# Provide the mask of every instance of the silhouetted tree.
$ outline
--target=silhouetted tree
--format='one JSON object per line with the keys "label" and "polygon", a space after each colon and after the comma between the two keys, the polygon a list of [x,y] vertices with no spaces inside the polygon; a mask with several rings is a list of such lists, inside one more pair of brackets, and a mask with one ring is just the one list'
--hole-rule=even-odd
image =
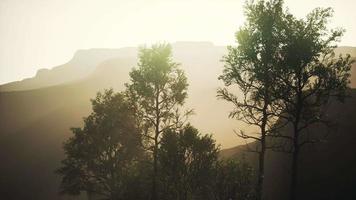
{"label": "silhouetted tree", "polygon": [[215,199],[218,200],[251,200],[255,198],[253,188],[252,180],[253,174],[253,170],[247,163],[243,161],[239,161],[231,159],[226,160],[222,160],[217,162],[216,166],[215,185],[214,183],[215,195]]}
{"label": "silhouetted tree", "polygon": [[133,179],[137,179],[137,174],[140,170],[138,163],[142,156],[144,155],[141,148],[141,136],[134,118],[133,111],[121,93],[114,93],[113,90],[107,90],[103,93],[98,93],[95,99],[91,99],[93,112],[85,119],[83,128],[72,128],[73,135],[64,145],[66,158],[62,162],[62,167],[56,171],[63,176],[61,186],[61,193],[76,195],[83,191],[109,200],[127,199],[133,195],[136,197],[135,193],[129,191],[135,188],[128,188]]}
{"label": "silhouetted tree", "polygon": [[178,64],[172,61],[172,54],[170,45],[166,44],[157,44],[149,48],[141,48],[139,54],[138,68],[134,69],[130,72],[131,83],[126,85],[127,87],[127,94],[136,109],[136,113],[141,122],[141,127],[145,134],[143,134],[148,141],[148,145],[153,154],[152,194],[151,199],[156,200],[157,198],[157,187],[158,161],[157,152],[159,147],[161,135],[164,131],[174,127],[178,127],[182,125],[178,112],[178,108],[182,106],[187,96],[187,79],[183,71],[178,68]]}
{"label": "silhouetted tree", "polygon": [[331,30],[327,28],[327,23],[332,14],[332,8],[323,9],[321,8],[316,8],[304,19],[297,19],[293,16],[289,14],[284,18],[284,26],[281,31],[284,42],[279,53],[279,57],[278,68],[275,72],[274,78],[279,82],[275,95],[279,100],[277,106],[284,110],[279,116],[283,120],[289,123],[292,127],[292,135],[282,135],[291,141],[291,149],[283,149],[292,153],[292,172],[290,192],[290,200],[296,199],[296,191],[298,172],[298,162],[300,150],[304,145],[320,141],[324,136],[320,134],[316,135],[311,135],[307,129],[312,125],[318,123],[329,125],[330,123],[325,114],[326,108],[330,98],[334,96],[341,101],[345,98],[349,82],[351,64],[350,55],[343,57],[341,55],[336,59],[333,51],[336,47],[336,43],[342,35],[343,29],[337,29]]}
{"label": "silhouetted tree", "polygon": [[210,135],[200,135],[197,129],[193,128],[191,125],[187,125],[182,129],[178,131],[170,129],[164,132],[161,141],[161,145],[159,149],[160,177],[162,188],[162,199],[190,200],[191,199],[213,199],[214,185],[214,171],[218,156],[218,148]]}
{"label": "silhouetted tree", "polygon": [[245,14],[247,18],[247,22],[236,34],[237,47],[228,47],[228,55],[223,58],[225,65],[223,73],[219,78],[224,81],[226,86],[237,86],[241,93],[233,94],[226,88],[218,90],[218,97],[234,104],[234,110],[230,112],[230,117],[236,118],[250,125],[258,127],[259,131],[256,133],[246,133],[242,131],[235,133],[240,137],[244,139],[252,139],[257,141],[256,149],[250,150],[259,154],[258,166],[258,181],[256,189],[257,200],[263,198],[264,167],[265,153],[266,149],[271,147],[266,144],[267,136],[281,127],[284,124],[275,125],[280,110],[272,105],[276,99],[273,95],[275,84],[274,69],[279,57],[280,46],[281,42],[280,35],[280,28],[283,17],[282,0],[272,0],[267,2],[262,1],[247,3],[245,9]]}

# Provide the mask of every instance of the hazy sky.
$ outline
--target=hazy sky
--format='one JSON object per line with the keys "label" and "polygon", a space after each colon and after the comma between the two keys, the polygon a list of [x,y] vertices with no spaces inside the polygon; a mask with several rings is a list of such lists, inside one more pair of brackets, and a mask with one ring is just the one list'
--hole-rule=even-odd
{"label": "hazy sky", "polygon": [[[117,48],[125,46],[136,46],[141,44],[162,41],[174,42],[179,41],[210,41],[219,45],[233,44],[234,40],[234,33],[244,20],[242,10],[245,0],[124,0],[8,0],[0,0],[0,84],[33,76],[39,68],[49,68],[68,62],[77,49],[98,48]],[[340,45],[356,46],[356,0],[286,0],[286,4],[292,13],[301,17],[316,7],[333,7],[335,12],[331,25],[344,27],[347,31]]]}

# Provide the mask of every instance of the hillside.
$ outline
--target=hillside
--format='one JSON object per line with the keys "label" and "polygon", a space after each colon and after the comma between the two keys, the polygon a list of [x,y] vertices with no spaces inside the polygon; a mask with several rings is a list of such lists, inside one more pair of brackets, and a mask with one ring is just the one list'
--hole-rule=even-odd
{"label": "hillside", "polygon": [[[356,122],[356,88],[350,91],[350,97],[344,103],[334,102],[330,105],[327,113],[330,119],[335,123],[337,128],[330,131],[326,141],[318,144],[306,146],[303,150],[300,157],[300,167],[298,199],[307,200],[315,200],[319,199],[326,200],[351,200],[356,198],[356,192],[355,188],[356,182]],[[290,164],[290,155],[277,152],[268,151],[266,155],[265,193],[268,194],[267,199],[272,199],[279,200],[288,199],[288,188],[290,173],[289,174]],[[251,165],[257,166],[257,155],[247,151],[246,144],[221,151],[221,156],[225,158],[241,157],[242,154]],[[317,134],[326,133],[328,130],[321,126],[315,126],[309,129],[310,134]],[[249,146],[253,149],[253,143]],[[288,133],[288,129],[284,132]]]}
{"label": "hillside", "polygon": [[[136,65],[137,59],[127,52],[126,56],[119,56],[104,60],[94,68],[92,73],[83,78],[48,87],[44,85],[36,89],[17,91],[0,92],[0,125],[2,129],[0,136],[0,159],[3,163],[0,167],[0,192],[5,199],[61,199],[57,193],[60,178],[52,172],[60,165],[60,161],[63,157],[62,144],[71,134],[69,128],[81,125],[83,117],[90,113],[90,103],[89,99],[94,97],[96,92],[112,87],[117,91],[124,90],[124,83],[129,81],[129,71]],[[228,143],[229,137],[233,137],[232,126],[236,124],[234,120],[226,120],[226,116],[230,107],[223,102],[219,101],[215,98],[218,85],[217,75],[223,65],[219,61],[224,53],[224,47],[218,47],[208,43],[178,43],[173,46],[175,61],[181,63],[181,67],[185,70],[189,80],[189,98],[187,102],[187,107],[194,108],[197,114],[192,117],[192,123],[204,131],[217,133],[216,138],[222,143]],[[12,89],[22,88],[15,83]],[[239,144],[230,140],[230,146]],[[214,109],[210,105],[215,105]]]}
{"label": "hillside", "polygon": [[[53,86],[41,86],[36,89],[17,91],[0,92],[0,110],[3,114],[0,117],[4,119],[0,124],[6,128],[4,134],[18,130],[25,127],[33,121],[55,109],[71,105],[85,105],[89,108],[89,99],[94,97],[96,92],[111,87],[117,91],[124,90],[124,83],[129,82],[129,71],[136,65],[137,61],[136,55],[137,49],[133,50],[129,48],[129,51],[115,57],[101,61],[91,73],[83,78],[66,82]],[[230,141],[227,137],[234,136],[232,129],[237,123],[233,120],[225,119],[231,107],[224,102],[216,99],[216,89],[223,84],[217,78],[218,74],[222,71],[222,64],[220,61],[225,52],[225,47],[214,46],[213,44],[205,42],[180,42],[173,45],[174,60],[179,63],[186,73],[189,83],[188,99],[186,104],[188,108],[194,108],[196,114],[191,119],[193,124],[205,132],[212,133],[220,133],[215,136],[219,142],[231,147],[237,144],[236,141]],[[114,50],[107,50],[98,50],[100,51],[116,52]],[[14,89],[20,89],[15,87],[17,83],[14,83]],[[73,125],[68,124],[68,128]]]}
{"label": "hillside", "polygon": [[[57,192],[60,178],[53,173],[63,158],[62,143],[71,135],[69,128],[82,125],[82,118],[90,113],[90,103],[89,99],[94,97],[96,92],[111,87],[117,91],[124,90],[124,83],[129,81],[128,73],[137,63],[137,48],[124,48],[122,49],[101,49],[81,50],[77,52],[71,61],[65,64],[46,71],[41,70],[36,77],[0,86],[0,125],[1,129],[0,136],[0,189],[1,199],[29,199],[44,200],[69,199],[69,197],[60,197]],[[198,128],[206,133],[213,133],[218,143],[223,144],[223,148],[235,146],[244,143],[237,138],[233,132],[234,128],[245,128],[239,123],[226,117],[231,107],[226,103],[216,99],[216,89],[223,84],[216,77],[221,73],[223,64],[219,61],[226,51],[224,47],[218,46],[205,42],[180,42],[173,44],[174,60],[180,63],[187,75],[189,83],[189,96],[186,107],[193,108],[197,114],[191,118],[191,122]],[[352,78],[352,85],[356,87],[356,72]],[[343,114],[353,110],[342,106]],[[235,149],[223,151],[231,154],[235,156]],[[354,115],[344,119],[356,119]],[[253,160],[251,156],[247,159]]]}

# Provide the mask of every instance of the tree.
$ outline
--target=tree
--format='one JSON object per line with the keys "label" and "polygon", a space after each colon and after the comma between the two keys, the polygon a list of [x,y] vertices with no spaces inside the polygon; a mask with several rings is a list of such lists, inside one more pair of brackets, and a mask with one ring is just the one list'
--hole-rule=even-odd
{"label": "tree", "polygon": [[251,167],[247,163],[243,161],[239,161],[232,159],[225,160],[221,160],[217,162],[215,169],[215,182],[214,186],[215,190],[215,200],[237,200],[241,199],[246,200],[250,200],[254,199],[254,195],[252,184],[253,171]]}
{"label": "tree", "polygon": [[182,70],[178,68],[178,64],[172,61],[172,54],[170,45],[166,44],[157,44],[149,48],[141,48],[139,54],[138,69],[133,69],[130,73],[131,83],[126,85],[127,87],[127,95],[136,109],[136,113],[140,121],[141,127],[144,131],[144,136],[149,142],[148,146],[153,152],[152,194],[151,198],[155,200],[157,199],[157,188],[158,160],[157,153],[159,146],[162,133],[168,129],[181,126],[182,122],[179,116],[178,108],[183,105],[187,95],[187,89],[188,85],[186,76]]}
{"label": "tree", "polygon": [[284,13],[282,8],[283,0],[272,0],[270,1],[259,1],[256,3],[247,3],[245,10],[245,14],[247,18],[247,22],[236,34],[237,47],[228,47],[228,55],[223,58],[225,64],[223,74],[218,78],[224,81],[226,86],[230,86],[237,85],[242,94],[233,94],[226,88],[218,90],[218,97],[227,101],[234,105],[234,109],[229,116],[242,121],[259,129],[258,133],[246,133],[242,131],[236,132],[238,136],[244,139],[252,139],[257,141],[256,150],[251,150],[259,154],[258,169],[258,181],[256,189],[257,199],[263,199],[264,166],[265,154],[266,149],[272,148],[266,144],[267,137],[280,128],[284,124],[276,125],[275,123],[278,118],[279,109],[273,106],[276,100],[273,94],[276,86],[274,76],[274,69],[278,60],[281,43],[280,32],[280,28]]}
{"label": "tree", "polygon": [[98,93],[95,99],[91,99],[93,112],[85,119],[83,128],[73,128],[72,131],[74,135],[65,142],[64,147],[66,157],[62,162],[62,167],[56,171],[63,176],[61,186],[61,192],[68,194],[77,195],[84,191],[89,194],[96,195],[106,199],[113,200],[128,198],[130,188],[125,187],[131,182],[138,167],[138,162],[143,154],[141,147],[141,137],[140,132],[135,121],[133,112],[123,94],[119,93],[114,93],[113,90],[107,90],[103,93]]}
{"label": "tree", "polygon": [[163,190],[162,191],[162,199],[169,199],[186,200],[195,199],[212,199],[213,195],[214,179],[214,171],[218,156],[218,148],[210,135],[200,135],[197,129],[193,128],[190,124],[179,131],[170,129],[164,132],[161,141],[161,145],[159,149],[160,177]]}
{"label": "tree", "polygon": [[297,19],[290,14],[286,15],[283,22],[284,26],[281,30],[281,37],[284,41],[279,52],[279,61],[274,76],[279,86],[274,94],[279,100],[277,106],[283,110],[279,117],[283,120],[289,123],[292,127],[292,135],[278,135],[291,141],[291,148],[286,150],[292,153],[292,158],[290,196],[291,200],[296,199],[296,192],[298,173],[298,161],[301,148],[307,144],[316,143],[325,137],[322,135],[311,135],[308,129],[311,125],[319,123],[327,125],[331,125],[325,114],[327,110],[327,105],[332,97],[337,97],[338,101],[345,98],[349,82],[351,63],[350,54],[345,57],[340,56],[335,59],[334,49],[338,40],[339,40],[343,33],[343,29],[337,29],[331,30],[327,28],[328,21],[332,14],[332,8],[323,9],[321,8],[316,8],[304,19]]}

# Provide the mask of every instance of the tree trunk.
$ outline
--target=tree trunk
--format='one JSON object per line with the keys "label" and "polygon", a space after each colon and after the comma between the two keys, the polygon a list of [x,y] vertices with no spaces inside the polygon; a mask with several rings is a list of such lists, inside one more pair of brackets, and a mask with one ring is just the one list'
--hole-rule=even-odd
{"label": "tree trunk", "polygon": [[155,127],[154,143],[153,156],[153,168],[152,191],[152,195],[151,200],[158,200],[157,187],[158,166],[158,154],[157,156],[158,150],[158,142],[160,130],[159,131],[160,125],[160,119],[159,100],[159,89],[157,85],[156,86],[155,108],[156,116],[155,122],[156,120]]}
{"label": "tree trunk", "polygon": [[295,200],[297,195],[296,192],[298,176],[298,166],[299,148],[299,135],[298,129],[299,119],[299,115],[297,115],[296,122],[294,126],[293,135],[293,147],[291,172],[290,192],[290,200]]}
{"label": "tree trunk", "polygon": [[[297,102],[296,112],[295,116],[296,116],[295,120],[293,124],[293,147],[291,172],[290,193],[290,200],[294,200],[298,199],[296,198],[297,192],[296,194],[298,179],[298,167],[299,147],[299,126],[301,115],[303,108],[302,97],[303,91],[300,83],[301,78],[298,81]],[[301,77],[301,75],[297,76]]]}
{"label": "tree trunk", "polygon": [[259,167],[258,176],[257,193],[257,200],[262,200],[263,198],[263,191],[264,173],[264,168],[265,150],[266,149],[265,142],[265,135],[262,135],[261,140],[261,152],[259,152]]}
{"label": "tree trunk", "polygon": [[156,200],[158,199],[157,190],[157,185],[158,167],[158,154],[157,156],[158,150],[158,144],[159,126],[159,118],[157,118],[157,123],[155,129],[156,127],[155,133],[153,155],[153,171],[152,194],[152,200]]}
{"label": "tree trunk", "polygon": [[262,200],[263,198],[263,192],[264,172],[264,165],[266,146],[266,127],[268,118],[267,113],[268,105],[268,101],[266,101],[263,108],[263,116],[262,123],[260,127],[261,133],[261,141],[260,139],[261,146],[261,150],[259,153],[259,167],[258,178],[257,191],[256,189],[257,194],[256,199],[258,200]]}
{"label": "tree trunk", "polygon": [[152,188],[152,193],[151,200],[157,200],[157,170],[158,172],[157,167],[158,167],[157,164],[157,149],[156,144],[155,144],[153,155],[153,171]]}
{"label": "tree trunk", "polygon": [[299,152],[299,148],[298,144],[294,144],[294,150],[292,156],[293,156],[292,161],[291,177],[290,194],[290,200],[296,200],[297,193],[296,192],[298,180],[298,162]]}

